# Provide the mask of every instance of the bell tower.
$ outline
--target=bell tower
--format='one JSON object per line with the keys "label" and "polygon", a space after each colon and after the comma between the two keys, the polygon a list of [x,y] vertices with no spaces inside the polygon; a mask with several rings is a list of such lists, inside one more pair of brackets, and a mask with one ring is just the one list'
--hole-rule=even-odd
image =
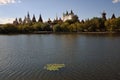
{"label": "bell tower", "polygon": [[105,21],[106,19],[106,12],[104,11],[103,10],[102,17]]}

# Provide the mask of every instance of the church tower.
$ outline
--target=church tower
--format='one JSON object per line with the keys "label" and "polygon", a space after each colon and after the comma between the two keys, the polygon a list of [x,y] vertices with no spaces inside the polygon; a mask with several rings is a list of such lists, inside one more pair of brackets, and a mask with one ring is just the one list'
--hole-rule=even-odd
{"label": "church tower", "polygon": [[40,15],[38,21],[39,22],[43,22],[43,20],[41,14]]}
{"label": "church tower", "polygon": [[28,11],[27,17],[27,21],[25,22],[30,23],[31,21],[30,16]]}
{"label": "church tower", "polygon": [[36,22],[36,18],[35,15],[33,15],[32,22]]}
{"label": "church tower", "polygon": [[13,20],[13,24],[17,25],[18,23],[18,19],[16,18],[14,22]]}
{"label": "church tower", "polygon": [[103,10],[102,17],[105,21],[106,19],[106,12],[104,11]]}
{"label": "church tower", "polygon": [[111,19],[115,19],[116,18],[114,12],[111,18]]}

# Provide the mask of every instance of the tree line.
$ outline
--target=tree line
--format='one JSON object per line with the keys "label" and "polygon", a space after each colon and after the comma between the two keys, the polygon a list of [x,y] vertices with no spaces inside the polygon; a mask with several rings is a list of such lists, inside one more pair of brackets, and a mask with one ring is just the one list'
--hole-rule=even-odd
{"label": "tree line", "polygon": [[38,22],[34,21],[29,23],[21,24],[1,24],[0,27],[0,33],[4,34],[13,33],[30,33],[44,31],[59,32],[120,32],[120,17],[116,18],[113,14],[112,18],[108,19],[101,18],[97,17],[91,18],[93,19],[82,20],[80,21],[77,16],[75,16],[70,20],[68,20],[64,22],[60,19],[59,20],[55,20],[51,21],[50,19],[46,22]]}

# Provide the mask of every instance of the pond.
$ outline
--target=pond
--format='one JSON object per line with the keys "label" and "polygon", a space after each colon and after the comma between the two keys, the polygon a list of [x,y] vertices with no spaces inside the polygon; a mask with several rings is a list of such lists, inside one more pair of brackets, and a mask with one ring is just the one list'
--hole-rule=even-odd
{"label": "pond", "polygon": [[120,80],[120,34],[35,34],[33,35],[0,35],[0,80]]}

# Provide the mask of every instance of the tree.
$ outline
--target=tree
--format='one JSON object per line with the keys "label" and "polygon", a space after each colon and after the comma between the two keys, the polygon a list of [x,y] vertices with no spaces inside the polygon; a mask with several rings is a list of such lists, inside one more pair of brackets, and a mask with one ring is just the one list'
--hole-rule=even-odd
{"label": "tree", "polygon": [[77,32],[77,27],[75,23],[73,25],[72,23],[69,27],[69,31],[72,32]]}
{"label": "tree", "polygon": [[117,29],[119,29],[120,32],[120,17],[119,17],[116,19]]}
{"label": "tree", "polygon": [[79,32],[83,32],[85,27],[84,23],[82,21],[81,23],[77,23],[77,31]]}
{"label": "tree", "polygon": [[3,24],[4,31],[2,32],[7,33],[17,33],[18,32],[18,28],[13,24],[5,24],[4,26]]}
{"label": "tree", "polygon": [[60,24],[55,24],[53,27],[53,31],[56,32],[60,32],[61,31],[61,27]]}
{"label": "tree", "polygon": [[64,32],[69,32],[69,25],[71,25],[67,22],[65,22],[61,24],[61,31]]}
{"label": "tree", "polygon": [[104,21],[105,23],[104,19],[95,17],[92,19],[91,19],[93,24],[95,25],[97,30],[102,31],[104,29],[105,29]]}
{"label": "tree", "polygon": [[33,29],[32,24],[26,23],[28,24],[24,24],[22,28],[22,32],[24,33],[29,32],[33,32],[34,31],[34,27]]}
{"label": "tree", "polygon": [[40,23],[41,22],[37,22],[33,24],[33,27],[35,31],[41,31],[42,29],[43,22],[42,24],[42,22]]}
{"label": "tree", "polygon": [[43,23],[41,26],[42,31],[51,31],[50,25],[47,23]]}
{"label": "tree", "polygon": [[117,27],[117,19],[110,19],[106,21],[105,24],[107,30],[110,31],[114,31]]}

